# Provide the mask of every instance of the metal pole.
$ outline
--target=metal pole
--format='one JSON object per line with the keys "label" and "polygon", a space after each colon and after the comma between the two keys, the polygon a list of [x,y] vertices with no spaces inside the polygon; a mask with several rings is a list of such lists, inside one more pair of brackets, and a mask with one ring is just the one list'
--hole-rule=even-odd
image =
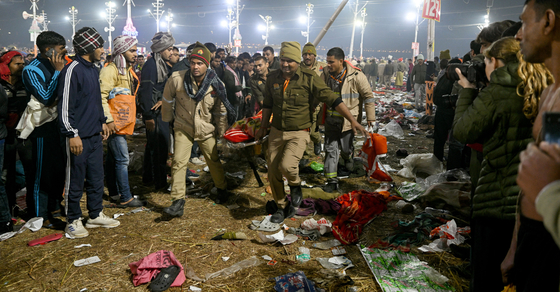
{"label": "metal pole", "polygon": [[306,11],[307,9],[307,26],[306,43],[310,42],[309,41],[309,36],[310,26],[310,22],[311,12],[310,5],[313,5],[309,3],[308,3],[307,7]]}
{"label": "metal pole", "polygon": [[354,39],[355,33],[356,19],[358,12],[358,10],[359,0],[356,0],[356,6],[353,12],[354,14],[352,31],[351,38],[350,50],[349,54],[349,58],[352,59],[353,55],[353,51]]}
{"label": "metal pole", "polygon": [[432,61],[434,60],[434,56],[435,36],[435,20],[429,18],[428,23],[428,29],[427,50],[427,55],[426,60]]}
{"label": "metal pole", "polygon": [[[236,0],[236,32],[239,33],[239,0]],[[239,53],[239,47],[236,46],[236,54],[238,57]]]}
{"label": "metal pole", "polygon": [[171,22],[173,21],[173,17],[171,16],[173,16],[171,12],[172,10],[170,7],[168,10],[168,14],[166,18],[167,22],[167,29],[168,27],[167,31],[170,32],[171,32]]}
{"label": "metal pole", "polygon": [[367,16],[365,7],[361,10],[362,20],[362,30],[361,35],[360,52],[360,59],[363,59],[363,47],[364,33],[366,25],[365,17]]}
{"label": "metal pole", "polygon": [[332,24],[334,22],[349,0],[343,0],[337,9],[322,29],[321,31],[313,42],[314,46],[318,46],[318,45]]}
{"label": "metal pole", "polygon": [[[417,43],[417,38],[419,27],[419,22],[420,6],[417,7],[416,23],[415,32],[415,36],[414,43]],[[415,50],[413,50],[412,55],[412,60],[414,60],[415,54]]]}
{"label": "metal pole", "polygon": [[[33,13],[33,20],[36,21],[37,15],[36,17],[37,2],[40,0],[30,0],[32,1]],[[37,51],[36,40],[37,36],[35,34],[34,41],[34,55],[37,56]]]}

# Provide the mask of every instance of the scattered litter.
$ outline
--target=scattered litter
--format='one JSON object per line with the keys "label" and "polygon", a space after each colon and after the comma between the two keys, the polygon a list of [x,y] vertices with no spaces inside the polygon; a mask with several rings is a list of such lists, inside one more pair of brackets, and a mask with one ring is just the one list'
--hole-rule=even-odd
{"label": "scattered litter", "polygon": [[273,260],[272,259],[270,256],[266,255],[262,256],[263,259],[269,261]]}
{"label": "scattered litter", "polygon": [[425,190],[422,185],[416,183],[408,182],[403,182],[403,183],[399,189],[398,187],[398,192],[401,197],[405,200],[408,201],[412,201],[414,200],[423,194]]}
{"label": "scattered litter", "polygon": [[272,266],[276,265],[277,263],[277,261],[275,260],[269,260],[271,261],[267,262],[267,265]]}
{"label": "scattered litter", "polygon": [[421,261],[414,254],[407,254],[399,251],[375,249],[359,246],[361,252],[382,290],[386,292],[409,291],[454,291],[453,287],[448,284],[448,279],[432,268],[426,263]]}
{"label": "scattered litter", "polygon": [[[212,240],[220,240],[224,239],[237,240],[244,240],[248,239],[247,235],[245,233],[241,232],[226,232],[226,233],[213,237]],[[221,232],[223,231],[218,231]]]}
{"label": "scattered litter", "polygon": [[88,290],[87,288],[86,288],[81,289],[79,292],[89,291]]}
{"label": "scattered litter", "polygon": [[384,136],[392,136],[398,139],[404,139],[404,132],[401,127],[395,120],[391,120],[391,122],[390,122],[378,131],[378,133]]}
{"label": "scattered litter", "polygon": [[141,207],[137,208],[126,213],[126,215],[134,214],[140,212],[144,211],[149,212],[151,212],[151,209],[149,208],[144,207]]}
{"label": "scattered litter", "polygon": [[113,215],[113,218],[116,219],[121,216],[126,215],[123,213],[117,213]]}
{"label": "scattered litter", "polygon": [[209,167],[207,166],[206,165],[203,169],[204,172],[209,172]]}
{"label": "scattered litter", "polygon": [[222,260],[225,262],[229,260],[231,258],[229,257],[222,257]]}
{"label": "scattered litter", "polygon": [[343,248],[345,247],[339,246],[337,247],[333,247],[331,250],[333,254],[333,255],[337,256],[346,254],[347,253],[345,249]]}
{"label": "scattered litter", "polygon": [[294,273],[290,273],[280,276],[273,278],[276,282],[274,289],[278,292],[316,292],[315,285],[312,281],[308,280],[303,271],[299,271]]}
{"label": "scattered litter", "polygon": [[382,164],[383,167],[385,171],[390,172],[397,172],[397,170],[393,168],[388,164]]}
{"label": "scattered litter", "polygon": [[340,265],[347,266],[352,264],[351,260],[346,257],[342,256],[337,256],[333,257],[330,257],[328,261],[336,265]]}
{"label": "scattered litter", "polygon": [[246,173],[245,171],[240,171],[232,173],[227,172],[226,171],[225,176],[236,179],[243,180],[244,180]]}
{"label": "scattered litter", "polygon": [[29,243],[28,241],[28,246],[45,245],[46,243],[58,240],[64,236],[60,233],[53,233],[55,234],[48,235],[44,237],[30,241]]}
{"label": "scattered litter", "polygon": [[336,239],[332,239],[330,240],[321,242],[313,244],[313,247],[316,248],[324,250],[332,249],[330,248],[334,247],[339,246],[342,244]]}
{"label": "scattered litter", "polygon": [[99,257],[98,256],[95,256],[87,258],[74,261],[74,266],[78,267],[87,265],[99,262],[101,261]]}
{"label": "scattered litter", "polygon": [[90,244],[82,244],[80,245],[74,246],[74,248],[91,247],[93,246]]}
{"label": "scattered litter", "polygon": [[298,237],[296,235],[290,234],[284,235],[284,234],[283,230],[278,231],[280,232],[270,235],[265,235],[259,232],[258,235],[262,242],[266,243],[279,242],[283,245],[287,245],[297,241]]}
{"label": "scattered litter", "polygon": [[203,290],[202,289],[198,287],[194,286],[190,286],[189,289],[191,291],[199,292]]}
{"label": "scattered litter", "polygon": [[301,228],[305,230],[320,230],[318,231],[323,235],[328,232],[332,232],[332,223],[328,220],[324,218],[322,218],[317,221],[315,219],[311,218],[306,220],[301,224]]}
{"label": "scattered litter", "polygon": [[326,258],[317,258],[317,260],[324,268],[329,269],[337,269],[354,267],[353,263],[347,257],[341,256],[336,256],[328,259]]}
{"label": "scattered litter", "polygon": [[301,263],[306,262],[310,260],[310,250],[306,247],[299,247],[299,250],[300,254],[296,256],[296,259],[301,262]]}
{"label": "scattered litter", "polygon": [[19,231],[15,232],[7,232],[3,234],[0,235],[0,241],[3,241],[23,232],[28,229],[34,232],[35,232],[41,229],[43,224],[43,218],[41,217],[36,217],[27,221],[25,224]]}
{"label": "scattered litter", "polygon": [[450,251],[449,246],[453,244],[458,245],[462,244],[466,239],[461,235],[470,233],[470,227],[458,228],[455,220],[451,220],[445,224],[438,227],[434,228],[430,234],[430,238],[439,237],[428,245],[424,245],[418,249],[424,252],[433,252]]}
{"label": "scattered litter", "polygon": [[264,192],[260,194],[262,195],[260,196],[264,196],[262,197],[266,196],[266,192]]}
{"label": "scattered litter", "polygon": [[[138,286],[149,282],[158,274],[161,269],[166,268],[170,266],[175,265],[180,267],[180,272],[171,285],[171,287],[178,287],[182,285],[186,279],[183,266],[182,265],[171,251],[163,250],[159,250],[159,251],[152,253],[136,262],[129,263],[130,270],[133,275],[132,281],[134,286]],[[187,271],[187,276],[190,272],[195,273],[191,271]]]}
{"label": "scattered litter", "polygon": [[234,205],[229,205],[226,207],[230,210],[232,210],[240,208],[241,207],[237,204],[232,204]]}
{"label": "scattered litter", "polygon": [[233,274],[242,269],[251,267],[256,266],[262,263],[257,257],[253,256],[249,258],[235,264],[229,267],[213,273],[210,273],[206,275],[206,281],[207,281],[215,277],[222,276],[228,276]]}
{"label": "scattered litter", "polygon": [[442,162],[437,159],[432,153],[427,154],[414,154],[410,155],[405,158],[400,160],[400,164],[404,167],[397,174],[402,177],[407,178],[415,178],[418,173],[423,173],[431,175],[443,172],[443,166]]}

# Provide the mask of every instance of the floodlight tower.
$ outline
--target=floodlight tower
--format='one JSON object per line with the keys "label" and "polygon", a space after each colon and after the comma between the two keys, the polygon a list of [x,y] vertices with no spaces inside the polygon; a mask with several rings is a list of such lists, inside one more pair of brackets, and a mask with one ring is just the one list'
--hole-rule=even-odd
{"label": "floodlight tower", "polygon": [[76,25],[81,21],[78,19],[77,20],[78,10],[73,6],[69,9],[69,14],[70,12],[71,16],[69,19],[71,22],[72,27],[73,31],[72,38],[74,37],[76,29]]}
{"label": "floodlight tower", "polygon": [[305,31],[301,31],[302,36],[306,37],[306,43],[309,42],[309,35],[310,27],[315,21],[314,19],[313,22],[310,22],[311,18],[311,14],[313,14],[313,11],[314,5],[310,3],[309,2],[306,6],[306,10],[307,16],[306,20],[307,24],[307,30]]}
{"label": "floodlight tower", "polygon": [[41,16],[43,19],[42,24],[43,28],[42,31],[48,31],[48,24],[51,22],[47,20],[47,15],[44,11],[43,9],[41,15]]}
{"label": "floodlight tower", "polygon": [[23,18],[26,19],[32,17],[32,24],[29,30],[30,36],[30,41],[32,41],[34,45],[34,54],[37,55],[36,40],[37,36],[41,31],[41,30],[38,25],[39,23],[43,22],[43,20],[42,16],[37,15],[37,8],[38,10],[37,2],[40,0],[30,0],[32,4],[33,5],[29,8],[33,10],[33,14],[30,14],[24,11],[22,14]]}
{"label": "floodlight tower", "polygon": [[108,23],[108,27],[104,28],[105,32],[109,32],[109,52],[113,51],[112,50],[112,33],[115,29],[112,24],[118,15],[114,14],[116,11],[115,6],[116,6],[114,2],[110,1],[104,3],[107,6],[106,11],[105,18]]}
{"label": "floodlight tower", "polygon": [[267,16],[258,15],[264,20],[266,24],[266,31],[265,35],[262,36],[263,40],[265,40],[265,45],[268,45],[269,29],[270,31],[271,25],[270,27],[271,19],[272,17],[267,15]]}
{"label": "floodlight tower", "polygon": [[160,30],[160,20],[164,12],[163,7],[164,5],[163,0],[156,0],[156,2],[152,2],[152,6],[154,7],[155,11],[155,13],[148,9],[148,11],[156,21],[156,32],[159,32]]}
{"label": "floodlight tower", "polygon": [[123,7],[126,3],[127,7],[127,18],[125,27],[123,29],[122,34],[125,35],[131,36],[135,38],[138,36],[138,32],[134,26],[133,23],[131,13],[131,9],[132,5],[136,6],[133,0],[124,0],[126,1],[123,3]]}
{"label": "floodlight tower", "polygon": [[360,48],[360,59],[363,60],[363,47],[364,33],[366,25],[365,17],[367,16],[366,10],[365,6],[361,11],[362,21],[361,25],[362,25],[361,39]]}

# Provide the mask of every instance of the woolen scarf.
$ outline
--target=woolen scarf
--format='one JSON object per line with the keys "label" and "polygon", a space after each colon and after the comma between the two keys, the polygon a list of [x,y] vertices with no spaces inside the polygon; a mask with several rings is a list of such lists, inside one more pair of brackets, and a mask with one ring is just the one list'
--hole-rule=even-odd
{"label": "woolen scarf", "polygon": [[168,67],[167,65],[161,56],[161,52],[173,46],[175,42],[175,40],[171,34],[167,32],[157,32],[152,39],[151,49],[154,54],[154,59],[156,63],[157,73],[158,78],[157,79],[157,83],[163,82],[167,79],[168,73]]}
{"label": "woolen scarf", "polygon": [[114,45],[113,54],[113,61],[117,67],[118,71],[120,75],[126,75],[126,67],[127,65],[126,60],[123,55],[126,51],[137,45],[138,41],[136,38],[130,36],[122,35],[117,37],[113,41],[113,47]]}

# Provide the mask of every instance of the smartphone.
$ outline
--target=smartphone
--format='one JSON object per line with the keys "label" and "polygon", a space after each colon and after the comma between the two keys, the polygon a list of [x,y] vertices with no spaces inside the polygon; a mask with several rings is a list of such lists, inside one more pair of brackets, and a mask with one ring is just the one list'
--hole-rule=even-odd
{"label": "smartphone", "polygon": [[52,48],[48,50],[45,54],[46,57],[49,58],[53,58],[56,53],[54,49],[55,48]]}
{"label": "smartphone", "polygon": [[560,144],[560,112],[545,112],[543,118],[543,125],[544,141],[551,143]]}

